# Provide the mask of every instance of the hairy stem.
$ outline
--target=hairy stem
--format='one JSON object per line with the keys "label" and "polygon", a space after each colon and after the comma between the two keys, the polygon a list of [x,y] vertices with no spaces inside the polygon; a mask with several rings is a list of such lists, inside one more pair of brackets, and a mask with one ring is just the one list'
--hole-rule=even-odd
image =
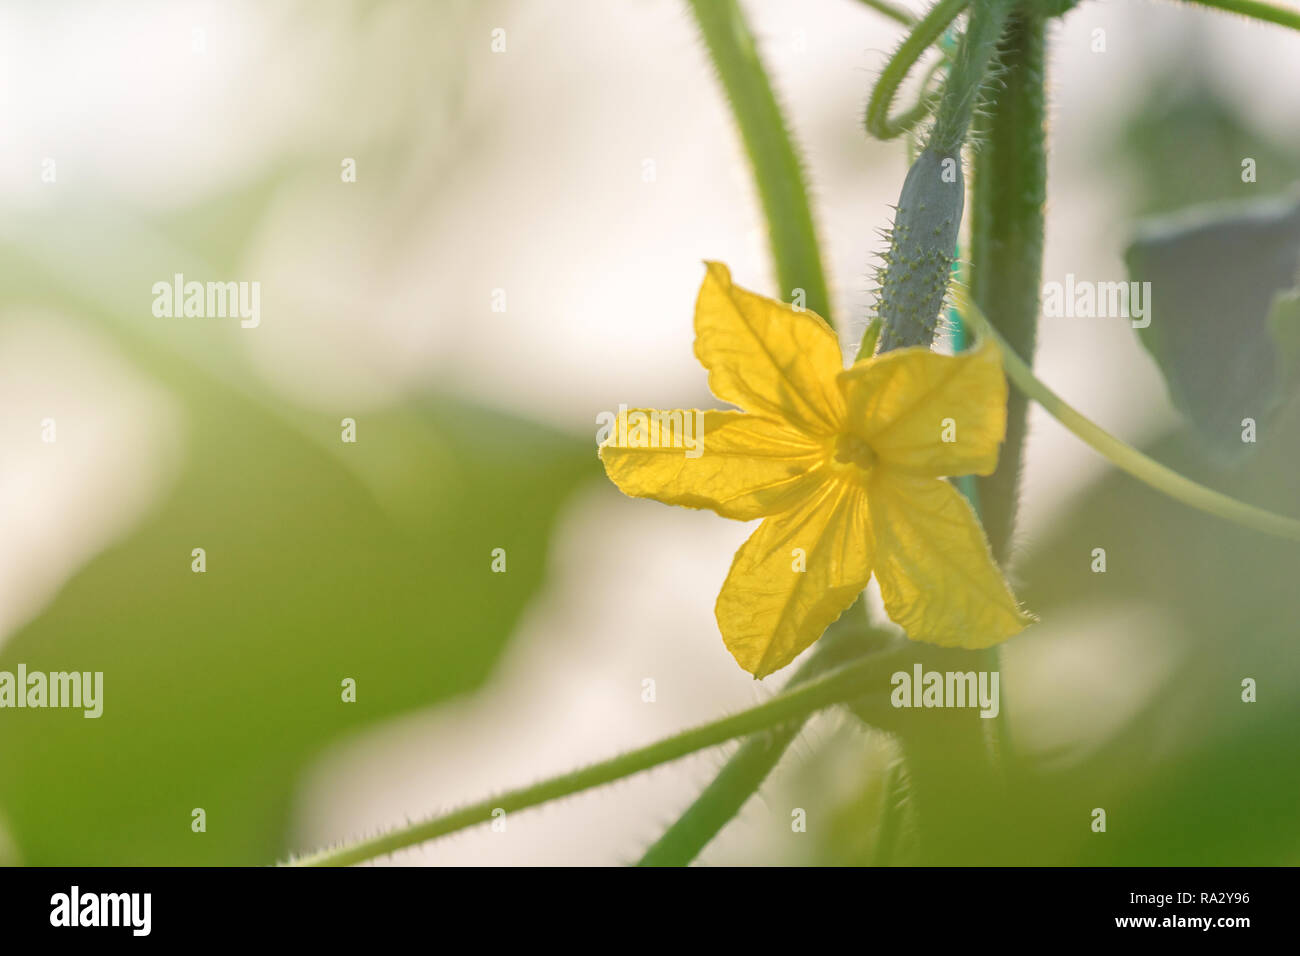
{"label": "hairy stem", "polygon": [[[972,5],[969,20],[946,81],[928,141],[911,166],[901,192],[880,289],[881,350],[931,345],[950,280],[965,199],[961,151],[1012,7],[1010,0],[988,0]],[[899,734],[919,820],[920,853],[927,862],[975,862],[980,858],[980,830],[967,824],[996,805],[997,786],[983,721],[966,713],[952,711],[913,712]],[[928,671],[996,671],[996,652],[940,648],[917,644],[914,654]],[[954,813],[956,807],[966,808],[968,813]]]}
{"label": "hairy stem", "polygon": [[790,299],[796,289],[804,290],[806,307],[833,325],[827,286],[804,176],[804,172],[751,33],[735,0],[688,0],[727,94],[751,164],[765,216],[782,298]]}
{"label": "hairy stem", "polygon": [[[746,739],[717,776],[683,814],[645,853],[639,862],[640,866],[683,866],[689,864],[754,795],[804,726],[804,720],[796,720]],[[867,629],[863,602],[861,597],[823,636],[817,649],[791,678],[786,688],[796,687],[848,661],[880,649],[889,639],[888,633]]]}
{"label": "hairy stem", "polygon": [[880,814],[876,840],[872,850],[871,865],[875,867],[890,866],[894,858],[902,824],[903,806],[906,795],[906,773],[901,762],[897,761],[890,766],[882,785]]}
{"label": "hairy stem", "polygon": [[[806,210],[801,216],[782,216],[782,203],[768,203],[767,195],[779,195],[791,185],[781,178],[781,163],[773,163],[762,151],[762,143],[774,140],[781,142],[780,154],[791,157],[796,155],[747,28],[733,3],[693,2],[693,8],[726,89],[747,146],[767,218],[778,274],[788,271],[782,262],[796,253],[821,262],[804,188],[796,179],[792,202]],[[644,855],[641,865],[684,865],[690,862],[760,787],[802,727],[802,719],[747,739],[707,789]],[[865,625],[865,612],[860,599],[827,634],[787,687],[795,687],[844,659],[840,646],[862,653],[872,643],[854,639]],[[810,293],[808,306],[830,321],[829,305],[823,301],[820,307]],[[743,39],[739,42],[720,31],[727,20]],[[739,52],[751,52],[747,69]],[[888,13],[888,5],[876,7]]]}
{"label": "hairy stem", "polygon": [[397,829],[370,839],[325,850],[289,861],[292,866],[344,866],[363,862],[492,820],[494,810],[513,813],[619,780],[719,744],[803,718],[817,711],[871,695],[888,696],[888,669],[896,662],[897,653],[891,650],[855,661],[752,708],[681,733],[614,758],[484,800],[445,815]]}
{"label": "hairy stem", "polygon": [[914,28],[887,64],[873,89],[864,117],[864,125],[869,134],[880,140],[892,139],[910,130],[923,115],[914,110],[896,118],[890,118],[889,112],[901,85],[919,58],[943,33],[971,0],[940,0]]}
{"label": "hairy stem", "polygon": [[[971,284],[973,298],[997,321],[1004,335],[1023,353],[1032,356],[1036,341],[1045,226],[1046,154],[1045,18],[1029,3],[1011,15],[998,51],[1003,71],[1002,88],[979,123],[982,144],[975,160],[972,195]],[[995,472],[974,480],[981,516],[995,559],[1004,566],[1009,560],[1018,505],[1029,406],[1023,395],[1013,390],[1008,397],[1006,435]],[[1004,700],[995,724],[1001,756],[1010,757],[1009,709]],[[998,667],[999,652],[994,650],[992,667]]]}
{"label": "hairy stem", "polygon": [[911,12],[886,0],[858,0],[863,4],[890,18],[904,26],[911,27],[915,25],[917,21]]}
{"label": "hairy stem", "polygon": [[1300,30],[1300,12],[1280,5],[1254,0],[1189,0],[1191,2],[1223,11],[1237,14],[1259,20]]}
{"label": "hairy stem", "polygon": [[[1000,51],[1004,84],[980,124],[981,146],[975,158],[972,208],[970,289],[972,297],[1018,354],[1032,358],[1035,348],[1042,264],[1046,188],[1045,41],[1043,20],[1028,6],[1010,18]],[[1027,400],[1013,391],[1008,404],[1007,431],[996,472],[977,481],[984,525],[995,556],[1001,564],[1007,560],[1014,528],[1026,428]]]}
{"label": "hairy stem", "polygon": [[958,300],[967,320],[983,333],[990,335],[1000,348],[1008,378],[1019,390],[1038,403],[1061,424],[1117,467],[1153,488],[1191,507],[1257,531],[1294,541],[1300,541],[1300,520],[1274,513],[1238,500],[1193,481],[1157,462],[1103,429],[1072,407],[1035,376],[1030,368],[1000,335],[970,298],[959,290]]}
{"label": "hairy stem", "polygon": [[996,50],[1012,5],[1011,0],[981,0],[972,7],[967,27],[956,53],[953,65],[950,69],[926,148],[941,155],[951,155],[958,152],[965,141],[975,108],[979,101],[988,68]]}

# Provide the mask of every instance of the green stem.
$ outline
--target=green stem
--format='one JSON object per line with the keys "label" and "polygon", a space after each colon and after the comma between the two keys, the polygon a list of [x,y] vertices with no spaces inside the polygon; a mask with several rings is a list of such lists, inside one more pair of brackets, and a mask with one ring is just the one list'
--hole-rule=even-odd
{"label": "green stem", "polygon": [[872,867],[887,867],[893,861],[902,824],[903,804],[906,793],[905,771],[901,762],[894,762],[890,767],[882,784],[881,807],[877,836],[872,852],[871,863]]}
{"label": "green stem", "polygon": [[[879,350],[931,344],[949,281],[965,201],[960,154],[1012,7],[1012,0],[986,0],[973,5],[944,88],[927,143],[912,165],[900,195],[878,302],[882,326]],[[947,711],[938,715],[913,713],[899,733],[919,819],[920,853],[926,862],[978,862],[983,829],[971,829],[968,821],[997,807],[998,782],[991,761],[982,719]],[[997,652],[947,649],[918,645],[914,654],[933,671],[996,671]],[[956,807],[971,808],[972,814],[953,812]]]}
{"label": "green stem", "polygon": [[957,298],[966,320],[991,337],[1000,348],[1008,378],[1030,398],[1037,402],[1060,423],[1117,467],[1153,488],[1189,506],[1248,528],[1289,540],[1300,541],[1300,520],[1280,515],[1243,502],[1199,484],[1155,461],[1109,433],[1074,409],[1035,376],[1029,367],[1000,336],[965,292],[958,290]]}
{"label": "green stem", "polygon": [[1189,0],[1194,3],[1222,11],[1237,14],[1259,20],[1300,30],[1300,11],[1257,0]]}
{"label": "green stem", "polygon": [[817,711],[873,694],[888,696],[888,668],[896,662],[896,654],[883,653],[854,662],[749,709],[675,735],[637,750],[477,803],[445,815],[397,829],[377,837],[322,851],[290,861],[291,866],[346,866],[374,859],[466,828],[491,821],[495,810],[513,813],[619,780],[708,748],[796,720],[800,720]]}
{"label": "green stem", "polygon": [[[982,147],[977,154],[972,192],[971,293],[987,314],[997,316],[1000,331],[1021,353],[1032,356],[1036,345],[1045,225],[1046,181],[1046,60],[1045,17],[1026,6],[1010,17],[998,54],[1003,67],[1003,86],[980,125]],[[1017,512],[1027,427],[1028,401],[1016,390],[1008,396],[1006,437],[993,475],[974,479],[982,520],[996,561],[1005,566],[1009,560]],[[995,724],[999,764],[1004,767],[1012,752],[1008,704],[1005,693]],[[1001,651],[994,651],[995,667],[999,666]]]}
{"label": "green stem", "polygon": [[764,212],[782,296],[789,298],[795,289],[804,289],[806,306],[833,326],[828,291],[802,167],[751,33],[735,0],[688,0],[720,76],[739,128],[753,171]]}
{"label": "green stem", "polygon": [[[746,739],[717,776],[683,814],[645,853],[639,862],[640,866],[683,866],[689,864],[754,795],[802,729],[804,720],[796,720]],[[822,637],[816,650],[791,678],[786,689],[799,686],[841,664],[880,649],[889,638],[886,632],[866,629],[864,601],[860,598]]]}
{"label": "green stem", "polygon": [[[779,196],[792,185],[783,178],[780,162],[775,162],[762,150],[765,142],[778,141],[778,155],[792,157],[796,155],[739,10],[736,6],[697,2],[692,5],[722,78],[750,154],[753,169],[764,204],[778,272],[789,271],[782,262],[793,261],[793,255],[806,254],[820,262],[805,191],[796,178],[793,198],[786,204],[769,202],[767,196]],[[801,719],[746,740],[709,787],[643,857],[642,865],[688,864],[758,789],[803,725]],[[832,628],[787,687],[793,687],[819,673],[843,657],[836,650],[842,628]],[[865,612],[859,603],[838,622],[863,621]],[[809,307],[829,319],[828,305],[809,297]],[[782,209],[791,203],[804,209],[804,215],[782,216]],[[723,29],[729,21],[732,30]]]}
{"label": "green stem", "polygon": [[901,85],[921,55],[939,39],[952,22],[969,4],[970,0],[940,0],[915,27],[889,61],[873,89],[864,117],[864,125],[869,134],[880,140],[892,139],[908,131],[919,119],[915,109],[898,118],[891,118],[888,114]]}
{"label": "green stem", "polygon": [[891,121],[901,131],[911,131],[934,110],[938,97],[930,87],[935,76],[951,62],[942,58],[936,60],[929,68],[921,82],[916,103]]}
{"label": "green stem", "polygon": [[[1035,348],[1042,266],[1046,183],[1045,29],[1043,20],[1030,9],[1011,16],[999,53],[1003,69],[1001,90],[979,125],[981,146],[976,155],[972,191],[971,263],[970,286],[972,296],[1018,354],[1032,357]],[[1012,393],[1008,403],[1006,436],[994,474],[977,480],[982,519],[996,560],[1007,562],[1017,509],[1028,405],[1022,394]]]}
{"label": "green stem", "polygon": [[951,155],[959,152],[964,142],[991,62],[996,50],[1012,5],[1011,0],[982,0],[974,6],[944,87],[943,94],[927,144],[927,149],[940,155]]}
{"label": "green stem", "polygon": [[911,27],[915,25],[917,21],[911,12],[885,0],[859,0],[862,4],[871,8],[894,20],[904,26]]}

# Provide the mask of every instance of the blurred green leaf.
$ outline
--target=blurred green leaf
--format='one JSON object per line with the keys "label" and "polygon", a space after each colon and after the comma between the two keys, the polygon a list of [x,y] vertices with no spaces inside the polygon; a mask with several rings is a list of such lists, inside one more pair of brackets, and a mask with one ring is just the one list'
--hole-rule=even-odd
{"label": "blurred green leaf", "polygon": [[[232,320],[159,320],[150,315],[150,283],[175,271],[222,279],[200,255],[234,255],[231,237],[218,235],[196,253],[104,209],[76,209],[22,223],[0,254],[0,296],[9,308],[40,305],[107,335],[139,372],[168,389],[183,414],[184,463],[176,482],[133,532],[77,572],[48,607],[0,648],[0,669],[104,671],[104,716],[89,721],[78,711],[6,710],[0,721],[0,814],[27,865],[267,864],[295,848],[286,845],[286,828],[295,778],[323,747],[343,735],[472,691],[488,677],[527,603],[543,584],[549,535],[570,492],[600,467],[586,443],[527,421],[435,394],[370,412],[298,409],[252,374],[236,336],[257,335]],[[245,235],[265,195],[253,189],[225,228]],[[357,444],[340,442],[340,419],[357,418]],[[206,810],[207,833],[191,833],[191,810]],[[190,553],[206,548],[207,572],[192,573]],[[490,571],[494,548],[506,549],[507,573]],[[341,681],[356,680],[357,702],[343,703]],[[86,235],[116,235],[120,242],[85,244]]]}
{"label": "blurred green leaf", "polygon": [[[395,476],[421,491],[406,502],[419,520],[396,520],[355,476],[325,452],[220,388],[196,389],[188,467],[167,500],[128,541],[102,555],[71,581],[50,608],[3,647],[0,669],[101,670],[105,673],[105,715],[93,722],[77,712],[10,711],[0,726],[0,799],[24,861],[30,864],[259,864],[283,854],[288,800],[296,774],[321,746],[348,731],[470,691],[485,680],[529,598],[542,583],[548,533],[587,456],[571,442],[509,418],[443,401],[428,403],[416,423],[409,412],[363,415],[354,455],[380,448]],[[191,573],[189,551],[199,545],[207,550],[208,572]],[[189,832],[193,807],[207,810],[208,833]],[[491,550],[506,548],[508,573],[490,573]],[[434,440],[417,455],[398,451],[418,438],[418,428]],[[526,467],[513,467],[503,458],[522,445],[530,447]],[[341,680],[357,680],[357,703],[341,702]],[[337,439],[336,421],[322,417],[321,431]]]}
{"label": "blurred green leaf", "polygon": [[[1128,192],[1134,210],[1146,215],[1176,211],[1194,203],[1252,199],[1261,192],[1271,195],[1300,178],[1300,142],[1282,128],[1259,128],[1231,97],[1215,87],[1203,69],[1204,57],[1193,51],[1174,60],[1148,78],[1146,98],[1131,109],[1117,110],[1118,124],[1112,137],[1099,139],[1093,162],[1126,172],[1131,183]],[[1253,159],[1257,181],[1242,182],[1242,159]]]}
{"label": "blurred green leaf", "polygon": [[[1300,773],[1294,754],[1294,725],[1300,714],[1300,657],[1296,654],[1300,549],[1293,542],[1271,539],[1191,511],[1118,473],[1110,472],[1076,498],[1066,516],[1038,539],[1025,556],[1024,567],[1034,569],[1025,596],[1047,622],[1126,602],[1139,602],[1161,613],[1180,644],[1181,662],[1130,723],[1103,747],[1047,774],[1031,775],[1027,799],[1046,807],[1078,805],[1073,814],[1034,812],[1042,841],[1073,843],[1065,859],[1092,864],[1294,865],[1300,858],[1300,824],[1294,811]],[[1171,437],[1153,444],[1149,453],[1190,476],[1246,500],[1295,515],[1300,497],[1300,412],[1292,405],[1278,418],[1256,456],[1230,471],[1207,465],[1187,442]],[[1077,816],[1093,806],[1108,807],[1112,830],[1103,841],[1078,826]],[[1095,546],[1105,546],[1110,564],[1106,574],[1092,574],[1079,558]],[[1241,701],[1241,680],[1255,677],[1261,690],[1256,704]],[[1134,632],[1125,638],[1139,645],[1148,637]]]}
{"label": "blurred green leaf", "polygon": [[1276,344],[1279,361],[1278,376],[1282,389],[1292,393],[1300,383],[1300,289],[1291,289],[1278,293],[1275,297],[1268,313],[1268,323],[1269,333]]}
{"label": "blurred green leaf", "polygon": [[1269,313],[1279,292],[1292,288],[1300,277],[1300,199],[1285,199],[1222,207],[1197,207],[1174,217],[1146,221],[1124,255],[1132,282],[1150,282],[1150,324],[1137,333],[1164,375],[1173,402],[1211,448],[1223,455],[1237,454],[1250,447],[1241,441],[1242,419],[1254,419],[1261,428],[1284,398],[1278,371],[1282,356]]}

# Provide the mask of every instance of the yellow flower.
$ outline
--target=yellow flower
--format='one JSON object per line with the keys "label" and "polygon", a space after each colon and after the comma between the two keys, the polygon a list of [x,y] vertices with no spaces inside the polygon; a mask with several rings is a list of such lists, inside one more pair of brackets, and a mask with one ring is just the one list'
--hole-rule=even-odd
{"label": "yellow flower", "polygon": [[[968,648],[991,646],[1021,631],[1033,618],[1023,612],[993,560],[981,526],[965,498],[941,476],[992,473],[1004,435],[1007,388],[997,348],[990,341],[954,357],[915,347],[895,350],[844,368],[836,336],[818,316],[735,287],[725,265],[708,263],[695,315],[696,355],[707,370],[713,395],[748,411],[621,412],[614,432],[599,450],[608,476],[625,494],[696,508],[740,520],[766,519],[738,551],[716,603],[716,617],[726,646],[743,668],[759,679],[789,664],[851,604],[875,572],[889,616],[915,640]],[[690,443],[702,439],[698,451],[688,454]],[[690,434],[693,420],[703,433]]]}

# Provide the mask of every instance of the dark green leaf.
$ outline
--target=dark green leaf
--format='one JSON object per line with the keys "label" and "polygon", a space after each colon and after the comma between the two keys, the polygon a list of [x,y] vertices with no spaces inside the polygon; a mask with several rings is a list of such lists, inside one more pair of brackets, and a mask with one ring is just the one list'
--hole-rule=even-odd
{"label": "dark green leaf", "polygon": [[1284,397],[1278,375],[1279,347],[1268,318],[1277,294],[1295,286],[1300,272],[1300,201],[1291,198],[1230,207],[1206,207],[1144,223],[1125,256],[1131,280],[1150,283],[1150,324],[1137,332],[1165,376],[1172,400],[1212,450],[1227,455],[1250,447],[1241,441],[1243,419],[1252,419],[1262,426]]}

